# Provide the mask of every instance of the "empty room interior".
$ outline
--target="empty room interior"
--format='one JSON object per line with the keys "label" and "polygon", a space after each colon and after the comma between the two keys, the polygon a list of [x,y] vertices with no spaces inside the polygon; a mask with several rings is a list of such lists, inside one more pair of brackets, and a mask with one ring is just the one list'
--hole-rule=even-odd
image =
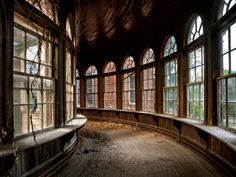
{"label": "empty room interior", "polygon": [[231,0],[0,0],[0,177],[165,177],[236,177],[236,0]]}

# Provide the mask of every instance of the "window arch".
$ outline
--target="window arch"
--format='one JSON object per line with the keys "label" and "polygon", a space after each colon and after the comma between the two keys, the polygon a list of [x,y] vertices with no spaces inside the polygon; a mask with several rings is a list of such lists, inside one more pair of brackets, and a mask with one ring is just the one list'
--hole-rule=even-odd
{"label": "window arch", "polygon": [[236,0],[223,0],[223,3],[221,8],[222,8],[220,16],[224,16],[236,3]]}
{"label": "window arch", "polygon": [[97,71],[96,67],[92,65],[92,66],[89,67],[86,72],[86,76],[91,76],[99,74],[97,72]]}
{"label": "window arch", "polygon": [[116,67],[114,63],[115,62],[108,62],[105,67],[104,69],[104,73],[111,73],[116,71]]}
{"label": "window arch", "polygon": [[205,68],[204,63],[205,63],[204,58],[204,49],[203,42],[202,40],[200,45],[199,45],[195,42],[199,37],[203,35],[203,28],[202,21],[200,16],[194,16],[189,28],[188,35],[187,44],[191,43],[193,45],[192,46],[191,50],[188,50],[187,55],[188,70],[187,87],[187,117],[197,119],[201,121],[204,121],[204,73]]}
{"label": "window arch", "polygon": [[[142,66],[141,70],[142,78],[141,76],[142,82],[142,111],[153,112],[155,112],[155,81],[156,83],[155,76],[155,62],[154,64],[155,58],[154,53],[152,49],[150,48],[148,49],[146,49],[144,54],[142,58]],[[149,64],[152,63],[152,65]]]}
{"label": "window arch", "polygon": [[[173,54],[168,60],[164,62],[164,79],[163,98],[163,111],[165,114],[169,114],[176,115],[178,114],[178,60],[175,55],[174,57]],[[172,37],[169,37],[165,44],[164,51],[164,57],[166,57],[177,52],[177,45],[174,36],[170,36]],[[163,59],[166,60],[166,58]]]}
{"label": "window arch", "polygon": [[135,110],[136,99],[135,96],[135,65],[133,57],[130,56],[126,58],[123,65],[123,84],[122,95],[123,109],[130,110]]}
{"label": "window arch", "polygon": [[142,61],[142,65],[143,65],[154,62],[155,60],[154,52],[150,47],[148,50],[147,48],[143,56]]}
{"label": "window arch", "polygon": [[126,58],[123,64],[122,70],[123,68],[123,70],[133,68],[135,67],[135,63],[133,57],[130,56]]}
{"label": "window arch", "polygon": [[[234,20],[233,22],[226,19],[223,23],[227,25],[223,28],[225,29],[220,30],[220,36],[219,40],[220,44],[219,61],[220,68],[220,75],[217,80],[218,80],[218,125],[220,125],[231,128],[236,129],[235,115],[236,109],[236,93],[235,89],[236,85],[236,33],[236,23]],[[224,0],[223,12],[223,16],[234,4],[235,6],[236,1],[229,1]]]}
{"label": "window arch", "polygon": [[203,35],[203,26],[201,17],[197,15],[195,15],[191,22],[191,23],[188,33],[188,37],[187,44],[188,44],[194,41],[198,38]]}
{"label": "window arch", "polygon": [[55,1],[51,0],[25,0],[31,4],[46,15],[53,21],[56,23],[58,23],[58,13],[57,8],[58,6]]}
{"label": "window arch", "polygon": [[176,41],[174,36],[171,36],[171,38],[170,36],[166,42],[164,49],[164,57],[171,55],[171,54],[176,52],[177,50],[177,46]]}
{"label": "window arch", "polygon": [[86,107],[98,107],[98,84],[97,75],[97,71],[96,67],[92,65],[93,66],[91,66],[87,69],[86,74],[85,74],[87,78],[86,79]]}
{"label": "window arch", "polygon": [[104,108],[116,109],[114,108],[118,107],[115,105],[117,104],[116,99],[116,68],[114,62],[108,62],[105,67],[104,70],[104,80],[103,84],[104,84],[103,88],[104,102]]}

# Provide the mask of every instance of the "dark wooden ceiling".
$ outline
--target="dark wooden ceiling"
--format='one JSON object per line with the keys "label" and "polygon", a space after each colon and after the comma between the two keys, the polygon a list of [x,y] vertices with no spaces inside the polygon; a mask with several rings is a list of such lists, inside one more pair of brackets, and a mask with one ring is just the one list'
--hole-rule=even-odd
{"label": "dark wooden ceiling", "polygon": [[85,53],[90,52],[96,50],[100,50],[106,46],[121,44],[127,41],[134,40],[148,33],[156,26],[173,12],[183,0],[74,0],[75,10],[76,45],[79,51]]}

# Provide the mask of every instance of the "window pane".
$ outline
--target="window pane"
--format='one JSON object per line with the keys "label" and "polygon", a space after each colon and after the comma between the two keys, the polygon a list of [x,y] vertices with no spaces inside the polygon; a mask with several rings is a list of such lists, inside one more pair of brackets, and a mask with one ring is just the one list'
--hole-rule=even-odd
{"label": "window pane", "polygon": [[113,76],[106,76],[104,79],[104,107],[107,108],[116,108],[116,77],[115,75]]}
{"label": "window pane", "polygon": [[229,78],[228,81],[228,101],[231,102],[236,102],[236,78]]}
{"label": "window pane", "polygon": [[14,53],[13,55],[17,57],[24,58],[25,58],[25,32],[17,28],[14,28]]}
{"label": "window pane", "polygon": [[[33,126],[35,131],[37,131],[42,129],[42,105],[37,105],[37,107],[34,113],[33,115],[32,113]],[[34,105],[30,105],[30,114],[33,110],[34,108]],[[32,128],[30,125],[30,132],[32,132]]]}
{"label": "window pane", "polygon": [[227,118],[226,113],[227,112],[226,109],[226,104],[225,103],[221,103],[220,105],[220,109],[219,113],[220,111],[219,120],[219,124],[225,126],[226,126],[226,122]]}
{"label": "window pane", "polygon": [[54,93],[52,91],[48,90],[47,91],[43,91],[43,103],[54,103]]}
{"label": "window pane", "polygon": [[51,44],[45,41],[42,41],[41,48],[41,62],[44,64],[51,65]]}
{"label": "window pane", "polygon": [[[235,50],[231,52],[231,73],[236,73],[236,50]],[[235,40],[236,40],[236,39],[235,38]]]}
{"label": "window pane", "polygon": [[236,104],[235,103],[231,103],[229,104],[228,105],[228,126],[232,128],[236,128]]}
{"label": "window pane", "polygon": [[189,87],[189,97],[188,97],[191,102],[193,99],[194,94],[193,90],[193,86],[189,86],[188,89]]}
{"label": "window pane", "polygon": [[38,61],[38,58],[37,53],[39,49],[39,42],[37,37],[33,36],[34,35],[27,34],[27,38],[26,45],[27,43],[26,55],[26,59],[33,61]]}
{"label": "window pane", "polygon": [[28,97],[27,90],[14,89],[14,90],[13,94],[14,92],[14,98],[13,96],[14,100],[14,105],[24,104],[28,104]]}
{"label": "window pane", "polygon": [[230,55],[227,54],[223,55],[223,72],[224,70],[223,74],[225,75],[228,75],[229,73],[229,56]]}
{"label": "window pane", "polygon": [[20,59],[14,58],[14,64],[13,69],[14,71],[23,72],[25,71],[25,61]]}
{"label": "window pane", "polygon": [[196,66],[198,66],[204,64],[202,60],[202,48],[200,48],[196,50]]}
{"label": "window pane", "polygon": [[202,73],[202,67],[200,66],[196,68],[196,81],[200,81],[203,80]]}
{"label": "window pane", "polygon": [[13,82],[13,87],[16,88],[28,88],[28,77],[14,74],[13,79],[14,77]]}
{"label": "window pane", "polygon": [[46,128],[53,127],[53,123],[54,113],[53,109],[54,110],[53,104],[44,104],[43,107],[43,128]]}
{"label": "window pane", "polygon": [[41,92],[39,91],[33,90],[33,91],[29,93],[29,100],[30,104],[34,105],[36,103],[42,103],[42,99]]}
{"label": "window pane", "polygon": [[29,79],[29,88],[37,89],[41,89],[41,78],[37,78],[31,77]]}
{"label": "window pane", "polygon": [[231,27],[231,50],[236,49],[236,23],[234,23]]}
{"label": "window pane", "polygon": [[28,74],[32,74],[33,75],[37,74],[38,70],[38,64],[29,62],[27,62],[26,65],[26,71]]}
{"label": "window pane", "polygon": [[51,77],[51,72],[52,74],[51,70],[51,67],[46,66],[44,65],[40,65],[40,75],[43,76],[47,77]]}
{"label": "window pane", "polygon": [[194,85],[194,99],[195,101],[199,101],[200,95],[199,85],[197,84],[198,85]]}
{"label": "window pane", "polygon": [[26,105],[22,106],[14,106],[14,114],[13,112],[14,118],[14,126],[15,134],[18,135],[26,133],[28,133],[28,127],[29,123],[28,116],[28,106]]}
{"label": "window pane", "polygon": [[223,54],[229,51],[229,47],[228,34],[228,30],[226,30],[226,31],[222,33],[222,52]]}
{"label": "window pane", "polygon": [[224,102],[226,102],[226,80],[224,79],[222,80],[220,80],[219,83],[220,83],[219,88],[219,101]]}
{"label": "window pane", "polygon": [[175,86],[176,84],[176,75],[172,74],[171,77],[171,86]]}
{"label": "window pane", "polygon": [[165,57],[177,51],[177,47],[175,39],[172,35],[167,41],[164,49],[164,57]]}
{"label": "window pane", "polygon": [[54,82],[52,80],[48,79],[43,79],[43,89],[47,89],[52,90],[54,89]]}
{"label": "window pane", "polygon": [[204,101],[204,84],[201,84],[200,89],[200,99],[203,103]]}
{"label": "window pane", "polygon": [[195,65],[195,59],[194,52],[190,52],[189,55],[189,66],[190,68],[195,67],[196,63]]}
{"label": "window pane", "polygon": [[195,77],[195,69],[190,69],[190,83],[193,82],[195,82],[196,78]]}

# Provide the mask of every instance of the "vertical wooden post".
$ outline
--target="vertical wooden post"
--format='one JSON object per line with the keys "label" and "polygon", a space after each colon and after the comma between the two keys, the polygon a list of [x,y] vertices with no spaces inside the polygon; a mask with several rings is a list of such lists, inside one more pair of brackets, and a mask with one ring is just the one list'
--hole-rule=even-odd
{"label": "vertical wooden post", "polygon": [[[3,1],[0,4],[0,129],[1,131],[4,126],[3,115],[4,106],[3,108],[3,105],[4,101],[3,101],[4,79],[4,70],[3,53],[3,34],[4,36],[3,27],[3,21],[4,23],[3,14],[3,8],[2,4],[1,4]],[[0,137],[2,136],[0,131]]]}
{"label": "vertical wooden post", "polygon": [[117,67],[116,66],[117,71],[116,74],[117,72],[116,77],[116,81],[117,85],[116,83],[117,87],[116,85],[117,93],[117,109],[122,109],[122,82],[121,84],[122,80],[122,77],[120,71],[121,70]]}
{"label": "vertical wooden post", "polygon": [[98,77],[97,75],[98,83],[98,108],[103,108],[104,106],[104,102],[103,99],[104,101],[103,92],[103,80],[102,73],[101,69],[99,73],[99,69],[98,71]]}
{"label": "vertical wooden post", "polygon": [[[59,26],[59,30],[58,49],[58,72],[57,93],[57,101],[58,119],[56,123],[56,127],[60,127],[65,125],[65,115],[66,117],[65,111],[66,107],[65,102],[66,98],[65,91],[65,69],[65,59],[64,61],[65,55],[65,48],[64,33],[64,29],[62,24],[60,24]],[[62,18],[63,17],[59,16],[60,20],[62,20]]]}
{"label": "vertical wooden post", "polygon": [[140,68],[139,63],[136,62],[135,65],[136,66],[135,69],[135,84],[136,82],[135,86],[136,102],[136,111],[140,111],[142,108],[142,95],[141,88],[142,86],[140,74]]}
{"label": "vertical wooden post", "polygon": [[[184,52],[182,47],[178,49],[178,70],[179,72],[178,77],[179,83],[178,81],[179,93],[178,91],[179,97],[179,117],[185,117],[187,116],[186,95],[186,83],[187,71],[186,73],[187,62],[185,60],[183,52]],[[181,43],[180,46],[182,46]]]}
{"label": "vertical wooden post", "polygon": [[205,103],[206,112],[205,110],[206,117],[205,115],[206,120],[205,123],[209,125],[217,125],[217,86],[216,79],[218,74],[217,49],[219,49],[216,36],[215,38],[212,37],[213,35],[210,23],[210,19],[208,19],[208,25],[206,25],[210,28],[207,30],[206,37],[206,52],[205,50],[206,56],[206,60],[205,58],[206,64],[206,73],[205,71],[206,77],[206,84],[205,88],[206,88],[205,99],[206,105]]}
{"label": "vertical wooden post", "polygon": [[2,36],[3,50],[3,64],[1,70],[3,70],[3,73],[1,73],[1,77],[3,78],[3,82],[4,88],[2,88],[3,104],[1,110],[2,108],[2,120],[3,126],[7,134],[4,138],[5,143],[11,143],[13,140],[14,135],[13,134],[14,127],[13,122],[13,38],[14,34],[13,30],[14,22],[14,2],[13,0],[9,0],[7,1],[3,1],[5,9],[3,9],[4,11],[2,15],[3,29],[2,33],[3,37]]}
{"label": "vertical wooden post", "polygon": [[162,94],[162,90],[163,80],[162,78],[163,74],[161,61],[157,58],[156,57],[157,62],[156,75],[156,88],[157,96],[156,94],[157,98],[156,96],[157,107],[156,110],[157,108],[157,113],[163,113],[163,109]]}

